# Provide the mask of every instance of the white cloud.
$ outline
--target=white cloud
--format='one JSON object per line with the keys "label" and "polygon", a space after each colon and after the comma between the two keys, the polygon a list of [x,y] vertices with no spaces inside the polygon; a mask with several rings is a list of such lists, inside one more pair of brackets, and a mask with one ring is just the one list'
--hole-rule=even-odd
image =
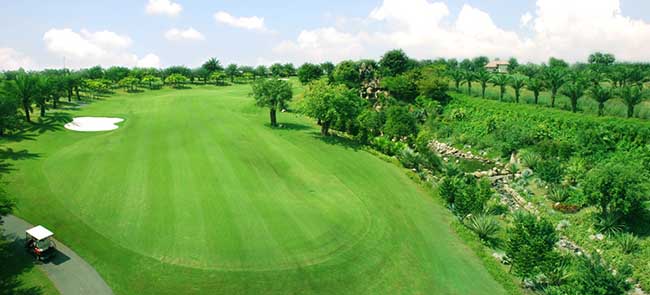
{"label": "white cloud", "polygon": [[156,55],[151,53],[146,55],[141,59],[137,61],[137,67],[148,68],[161,68],[162,66],[160,60],[160,58]]}
{"label": "white cloud", "polygon": [[152,15],[158,15],[177,16],[183,9],[181,5],[177,3],[172,2],[169,0],[149,0],[145,9],[146,13]]}
{"label": "white cloud", "polygon": [[20,68],[29,69],[34,68],[35,63],[31,58],[16,50],[12,48],[0,48],[0,71],[9,70],[15,70]]}
{"label": "white cloud", "polygon": [[267,30],[264,24],[264,18],[259,17],[255,16],[247,17],[236,17],[224,11],[219,11],[214,14],[214,19],[218,22],[234,27],[249,30],[263,31],[267,31]]}
{"label": "white cloud", "polygon": [[60,57],[65,57],[68,65],[75,68],[87,67],[97,65],[109,66],[113,65],[136,66],[143,62],[156,66],[160,66],[160,61],[158,57],[152,54],[147,55],[142,60],[128,50],[132,43],[131,38],[127,36],[108,31],[91,32],[83,29],[78,33],[68,28],[64,29],[59,29],[53,28],[46,32],[43,37],[47,50],[52,53]]}
{"label": "white cloud", "polygon": [[200,32],[191,27],[184,30],[182,29],[173,28],[165,32],[165,38],[171,41],[178,41],[185,40],[198,41],[205,40],[204,35]]}
{"label": "white cloud", "polygon": [[515,56],[524,61],[544,61],[553,56],[567,59],[571,61],[584,60],[593,51],[604,51],[613,53],[621,60],[648,60],[650,55],[643,44],[650,44],[650,23],[624,16],[621,11],[620,0],[573,0],[537,0],[537,10],[533,13],[526,13],[520,18],[521,25],[528,30],[522,34],[497,26],[489,14],[466,3],[456,17],[452,16],[448,7],[443,1],[431,2],[427,0],[385,0],[369,13],[360,28],[326,27],[301,31],[296,40],[285,40],[275,47],[274,53],[280,56],[296,56],[304,61],[338,60],[357,56],[376,57],[387,50],[401,47],[410,55],[416,58],[456,57],[461,58],[482,55],[504,58]]}
{"label": "white cloud", "polygon": [[521,26],[526,26],[530,23],[533,18],[532,14],[529,12],[527,12],[521,16],[520,21]]}

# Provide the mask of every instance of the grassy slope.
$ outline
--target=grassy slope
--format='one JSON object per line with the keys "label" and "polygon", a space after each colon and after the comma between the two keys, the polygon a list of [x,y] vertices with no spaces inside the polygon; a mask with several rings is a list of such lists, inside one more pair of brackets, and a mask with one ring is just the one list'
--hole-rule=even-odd
{"label": "grassy slope", "polygon": [[72,115],[120,116],[127,120],[118,131],[103,133],[78,133],[61,130],[46,132],[35,139],[6,145],[15,151],[28,150],[32,156],[15,162],[8,190],[18,201],[18,215],[53,228],[60,238],[92,263],[117,293],[166,293],[220,291],[224,293],[377,293],[498,294],[505,292],[488,274],[474,255],[450,230],[450,214],[434,202],[397,168],[351,146],[321,140],[310,120],[291,114],[280,114],[279,120],[288,127],[282,131],[267,128],[267,112],[253,107],[246,85],[226,88],[200,87],[193,90],[165,90],[113,97],[86,107]]}

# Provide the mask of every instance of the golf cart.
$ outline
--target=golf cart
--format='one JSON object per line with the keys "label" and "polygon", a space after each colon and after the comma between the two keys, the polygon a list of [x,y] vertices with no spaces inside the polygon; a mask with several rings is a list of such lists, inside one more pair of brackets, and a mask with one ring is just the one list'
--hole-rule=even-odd
{"label": "golf cart", "polygon": [[52,238],[53,237],[53,233],[44,227],[39,225],[30,229],[26,230],[26,242],[25,246],[28,252],[32,254],[37,260],[41,261],[45,261],[51,258],[55,255],[56,251],[55,244]]}

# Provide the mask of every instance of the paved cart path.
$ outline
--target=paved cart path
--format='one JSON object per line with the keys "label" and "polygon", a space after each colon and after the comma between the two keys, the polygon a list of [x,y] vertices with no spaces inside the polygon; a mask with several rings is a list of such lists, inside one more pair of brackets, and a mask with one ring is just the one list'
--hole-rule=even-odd
{"label": "paved cart path", "polygon": [[[95,270],[86,262],[73,251],[55,239],[56,246],[59,253],[49,262],[37,265],[42,268],[58,290],[64,295],[83,294],[92,294],[96,295],[113,294],[112,290]],[[24,245],[25,231],[33,226],[12,214],[3,218],[4,223],[2,227],[4,228],[4,234],[11,240],[19,239],[21,241],[16,245]],[[29,256],[24,254],[25,249],[19,246],[16,250],[18,255],[22,255],[27,259],[33,259]]]}

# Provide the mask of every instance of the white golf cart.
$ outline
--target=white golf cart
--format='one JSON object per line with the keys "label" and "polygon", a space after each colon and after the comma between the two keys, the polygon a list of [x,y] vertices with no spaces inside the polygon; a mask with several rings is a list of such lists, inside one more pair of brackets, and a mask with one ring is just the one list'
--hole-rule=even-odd
{"label": "white golf cart", "polygon": [[28,252],[32,254],[38,260],[43,261],[47,260],[51,258],[55,255],[56,251],[55,244],[52,238],[54,234],[50,231],[44,227],[39,225],[30,229],[26,230],[26,242],[25,246]]}

